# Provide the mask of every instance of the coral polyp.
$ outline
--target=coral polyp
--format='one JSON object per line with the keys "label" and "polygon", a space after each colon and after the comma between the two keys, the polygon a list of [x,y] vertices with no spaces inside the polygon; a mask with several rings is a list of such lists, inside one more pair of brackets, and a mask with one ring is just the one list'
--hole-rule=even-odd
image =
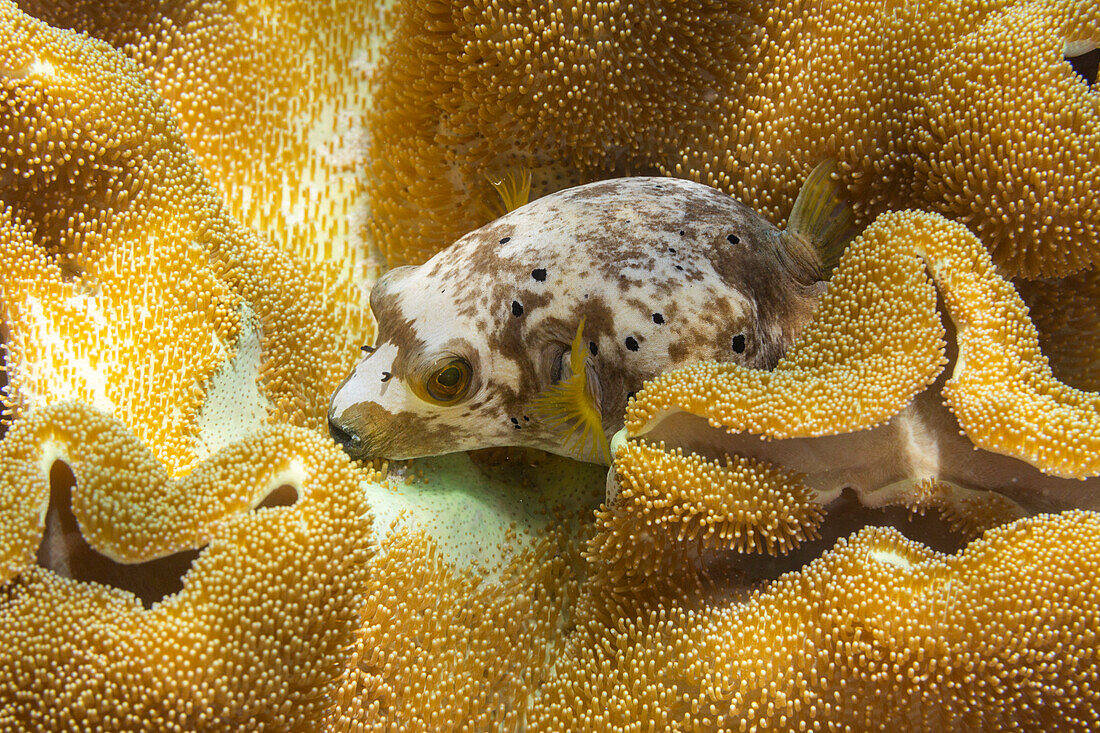
{"label": "coral polyp", "polygon": [[[566,3],[494,0],[469,4],[187,0],[177,3],[0,1],[0,684],[0,728],[18,730],[659,730],[854,729],[1096,730],[1100,699],[1096,392],[1096,313],[1098,97],[1089,59],[1100,42],[1098,4],[1076,0]],[[382,268],[422,261],[491,218],[501,172],[529,169],[531,198],[601,177],[666,174],[713,185],[781,223],[808,171],[830,157],[865,230],[841,261],[813,317],[773,372],[699,363],[656,377],[631,401],[611,471],[527,450],[493,450],[380,466],[350,462],[324,432],[327,400],[372,334],[366,294]]]}

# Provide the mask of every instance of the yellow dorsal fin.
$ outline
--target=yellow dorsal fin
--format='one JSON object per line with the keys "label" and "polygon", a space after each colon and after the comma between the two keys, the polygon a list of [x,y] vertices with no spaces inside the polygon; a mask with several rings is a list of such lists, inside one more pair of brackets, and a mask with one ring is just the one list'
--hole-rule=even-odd
{"label": "yellow dorsal fin", "polygon": [[532,412],[559,435],[562,444],[571,455],[583,460],[590,460],[593,456],[608,466],[611,462],[611,455],[607,439],[603,429],[601,414],[589,383],[588,370],[588,357],[583,334],[585,319],[582,317],[570,349],[570,376],[550,386],[532,401]]}
{"label": "yellow dorsal fin", "polygon": [[524,167],[509,168],[501,177],[486,176],[486,178],[496,191],[503,209],[502,215],[512,211],[528,203],[530,198],[531,182],[531,169]]}
{"label": "yellow dorsal fin", "polygon": [[836,266],[847,244],[856,234],[854,215],[838,182],[832,179],[837,167],[834,160],[827,159],[815,167],[804,183],[794,203],[785,232],[785,254],[796,262],[811,257],[826,276]]}

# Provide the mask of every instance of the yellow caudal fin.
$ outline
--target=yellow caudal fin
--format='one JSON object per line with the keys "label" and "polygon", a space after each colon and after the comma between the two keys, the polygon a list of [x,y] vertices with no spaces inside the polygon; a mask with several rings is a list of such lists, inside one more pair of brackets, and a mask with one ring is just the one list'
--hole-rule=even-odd
{"label": "yellow caudal fin", "polygon": [[564,448],[572,455],[581,460],[597,460],[608,466],[611,462],[611,453],[603,428],[601,414],[593,388],[589,381],[588,358],[583,335],[585,319],[582,318],[571,346],[570,355],[570,375],[549,387],[537,396],[532,404],[532,412],[557,434]]}
{"label": "yellow caudal fin", "polygon": [[486,176],[486,178],[495,190],[500,200],[500,206],[493,206],[498,216],[508,213],[528,203],[530,199],[531,183],[531,169],[524,167],[510,168],[504,175],[498,177]]}
{"label": "yellow caudal fin", "polygon": [[847,244],[857,233],[854,221],[854,214],[838,181],[832,179],[836,169],[835,160],[827,159],[814,168],[804,183],[796,199],[784,233],[784,255],[792,261],[797,269],[814,264],[819,271],[827,276],[837,264]]}

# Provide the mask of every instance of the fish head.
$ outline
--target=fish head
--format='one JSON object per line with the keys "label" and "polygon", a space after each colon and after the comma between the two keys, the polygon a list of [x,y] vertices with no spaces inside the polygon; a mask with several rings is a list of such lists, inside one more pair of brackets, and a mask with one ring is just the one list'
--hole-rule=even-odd
{"label": "fish head", "polygon": [[530,400],[560,375],[563,360],[568,361],[570,335],[566,326],[538,335],[514,326],[522,321],[509,313],[510,303],[504,303],[499,319],[488,316],[495,309],[470,301],[484,289],[462,278],[463,266],[453,261],[458,252],[446,251],[422,265],[397,268],[386,273],[371,290],[370,305],[378,327],[376,342],[332,395],[328,417],[331,436],[354,459],[375,458],[402,459],[502,445],[553,446],[554,441],[529,411]]}

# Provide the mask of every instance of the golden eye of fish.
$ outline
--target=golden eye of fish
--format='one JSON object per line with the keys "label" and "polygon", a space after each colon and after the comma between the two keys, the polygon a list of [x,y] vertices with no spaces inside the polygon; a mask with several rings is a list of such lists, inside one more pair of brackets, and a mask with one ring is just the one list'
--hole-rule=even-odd
{"label": "golden eye of fish", "polygon": [[470,382],[471,368],[468,362],[459,357],[448,362],[431,374],[426,383],[425,387],[427,395],[431,400],[441,404],[455,401],[464,395]]}

